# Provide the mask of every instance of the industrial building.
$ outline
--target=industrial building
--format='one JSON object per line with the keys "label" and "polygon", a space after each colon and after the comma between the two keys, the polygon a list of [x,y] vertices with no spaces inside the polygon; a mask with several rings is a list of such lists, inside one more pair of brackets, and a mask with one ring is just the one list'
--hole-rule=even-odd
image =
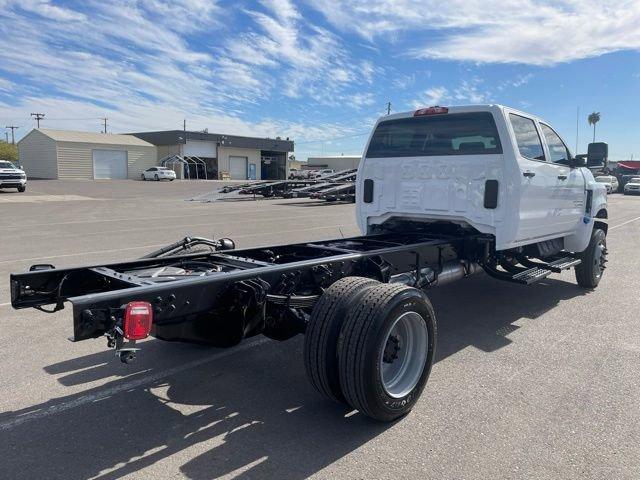
{"label": "industrial building", "polygon": [[332,169],[336,171],[352,169],[357,169],[362,156],[324,156],[322,157],[309,157],[307,162],[306,169]]}
{"label": "industrial building", "polygon": [[180,178],[205,178],[209,179],[228,178],[241,180],[248,179],[286,179],[288,174],[287,158],[294,148],[293,141],[288,140],[237,136],[178,130],[121,134],[109,134],[43,129],[34,129],[18,142],[20,164],[25,168],[30,178],[51,179],[139,179],[143,171],[153,166],[164,165],[174,169]]}
{"label": "industrial building", "polygon": [[278,138],[274,139],[217,134],[212,133],[177,130],[165,131],[131,133],[136,137],[152,144],[158,148],[158,160],[159,164],[167,163],[172,157],[197,157],[206,163],[206,178],[230,178],[235,180],[286,179],[288,174],[287,161],[289,153],[294,151],[293,140]]}
{"label": "industrial building", "polygon": [[98,179],[139,178],[142,171],[157,164],[158,153],[155,146],[135,136],[45,129],[34,129],[18,142],[19,162],[30,178],[45,179]]}

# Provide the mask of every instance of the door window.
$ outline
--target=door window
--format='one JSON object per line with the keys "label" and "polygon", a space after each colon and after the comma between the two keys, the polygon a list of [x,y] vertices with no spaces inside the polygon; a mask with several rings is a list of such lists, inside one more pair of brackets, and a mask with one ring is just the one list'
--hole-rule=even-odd
{"label": "door window", "polygon": [[510,114],[510,119],[514,132],[518,148],[521,155],[530,159],[545,161],[545,156],[541,140],[533,120],[514,114]]}
{"label": "door window", "polygon": [[569,153],[566,146],[562,140],[550,126],[544,124],[540,124],[544,136],[549,150],[550,160],[555,163],[567,163],[569,158]]}

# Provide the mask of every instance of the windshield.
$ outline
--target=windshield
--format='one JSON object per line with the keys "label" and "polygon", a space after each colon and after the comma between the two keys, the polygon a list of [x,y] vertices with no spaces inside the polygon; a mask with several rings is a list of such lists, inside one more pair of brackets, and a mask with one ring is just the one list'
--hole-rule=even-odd
{"label": "windshield", "polygon": [[9,168],[14,169],[15,167],[13,163],[6,161],[0,161],[0,168]]}
{"label": "windshield", "polygon": [[436,156],[461,155],[497,154],[502,153],[499,137],[493,116],[488,112],[463,113],[414,117],[380,122],[372,137],[366,156],[370,158]]}

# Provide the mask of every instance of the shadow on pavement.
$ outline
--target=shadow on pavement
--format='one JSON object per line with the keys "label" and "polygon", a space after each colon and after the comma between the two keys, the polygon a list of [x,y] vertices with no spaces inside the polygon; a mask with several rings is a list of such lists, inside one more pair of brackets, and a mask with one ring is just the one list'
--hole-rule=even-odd
{"label": "shadow on pavement", "polygon": [[[46,478],[83,479],[91,477],[116,478],[139,471],[175,455],[181,473],[191,479],[211,479],[231,473],[241,478],[301,479],[310,476],[365,444],[391,426],[374,422],[358,414],[351,414],[346,407],[323,400],[315,393],[306,380],[302,363],[302,343],[300,337],[283,343],[273,342],[216,360],[205,362],[187,371],[89,402],[81,402],[75,407],[0,430],[0,478]],[[441,360],[471,345],[489,354],[509,344],[507,334],[517,328],[515,321],[533,321],[563,300],[584,294],[575,284],[552,280],[529,287],[512,286],[479,275],[474,278],[429,292],[437,312],[439,333],[437,360]],[[59,380],[65,385],[77,385],[113,375],[113,352],[105,352],[47,366],[44,370],[53,375],[62,375]],[[0,414],[0,424],[30,412],[51,408],[112,387],[123,381],[118,379],[96,388],[17,411]],[[182,344],[177,351],[160,341],[150,343],[141,355],[163,357],[172,353],[206,356],[210,350]],[[154,368],[146,367],[138,375],[154,374]],[[166,476],[176,476],[179,472],[167,471]]]}

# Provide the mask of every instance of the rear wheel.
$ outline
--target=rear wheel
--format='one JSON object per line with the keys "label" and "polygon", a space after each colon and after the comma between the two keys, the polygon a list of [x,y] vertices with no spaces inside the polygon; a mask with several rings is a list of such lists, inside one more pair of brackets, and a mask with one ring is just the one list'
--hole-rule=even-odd
{"label": "rear wheel", "polygon": [[313,309],[305,334],[304,349],[304,360],[306,373],[311,383],[318,392],[329,399],[340,402],[345,401],[340,385],[337,348],[341,328],[348,311],[354,308],[361,294],[366,288],[377,284],[378,282],[369,278],[355,277],[346,277],[339,280],[326,289]]}
{"label": "rear wheel", "polygon": [[606,234],[602,229],[594,228],[592,234],[590,242],[586,250],[580,253],[579,256],[581,263],[575,267],[575,274],[577,282],[581,287],[593,289],[597,287],[602,277],[607,261]]}
{"label": "rear wheel", "polygon": [[381,284],[367,289],[359,299],[358,305],[347,317],[343,326],[338,346],[339,370],[341,387],[347,401],[350,405],[369,417],[382,421],[392,421],[408,413],[413,407],[420,396],[429,376],[435,352],[436,326],[434,310],[425,294],[421,290],[401,285]]}

